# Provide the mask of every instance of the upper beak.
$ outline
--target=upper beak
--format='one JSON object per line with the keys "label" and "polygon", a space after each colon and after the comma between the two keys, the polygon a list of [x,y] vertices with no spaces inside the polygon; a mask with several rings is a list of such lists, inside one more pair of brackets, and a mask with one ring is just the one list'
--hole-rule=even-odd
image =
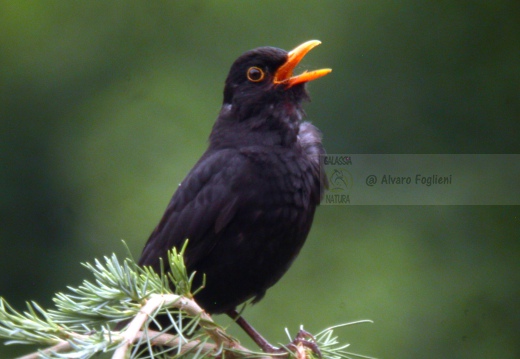
{"label": "upper beak", "polygon": [[274,84],[284,84],[288,87],[314,80],[326,75],[333,70],[328,68],[316,70],[308,72],[306,71],[299,75],[293,76],[293,71],[306,54],[313,48],[322,43],[317,40],[310,40],[298,46],[288,53],[287,61],[279,67],[275,74],[274,79]]}

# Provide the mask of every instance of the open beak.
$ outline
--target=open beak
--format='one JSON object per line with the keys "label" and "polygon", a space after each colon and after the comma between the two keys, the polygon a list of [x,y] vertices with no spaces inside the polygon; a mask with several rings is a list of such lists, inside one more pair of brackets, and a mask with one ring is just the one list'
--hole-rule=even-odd
{"label": "open beak", "polygon": [[293,71],[306,54],[313,48],[322,43],[317,40],[310,40],[298,46],[288,53],[287,61],[279,67],[275,74],[274,79],[274,84],[285,84],[288,88],[295,85],[311,81],[326,75],[333,70],[328,68],[311,71],[310,72],[306,71],[299,75],[293,76]]}

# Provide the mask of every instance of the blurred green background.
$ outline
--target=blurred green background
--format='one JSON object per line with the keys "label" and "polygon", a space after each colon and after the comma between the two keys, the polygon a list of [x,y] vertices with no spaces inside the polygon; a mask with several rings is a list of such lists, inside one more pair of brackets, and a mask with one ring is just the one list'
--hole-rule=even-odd
{"label": "blurred green background", "polygon": [[[308,39],[319,39],[324,43],[305,58],[303,68],[332,67],[334,73],[309,85],[313,102],[306,105],[308,117],[323,130],[328,153],[520,153],[520,2],[516,1],[360,1],[288,2],[0,1],[0,295],[21,310],[25,300],[35,300],[48,308],[53,293],[80,283],[87,273],[78,263],[115,252],[124,257],[123,238],[137,257],[178,184],[205,149],[207,137],[220,108],[223,83],[232,62],[245,51],[265,44],[290,49]],[[273,342],[288,342],[283,329],[287,326],[294,335],[301,323],[313,333],[333,324],[367,318],[376,322],[339,330],[340,340],[351,343],[351,351],[382,358],[520,358],[520,206],[324,206],[319,208],[308,243],[287,275],[269,292],[262,302],[246,310],[246,317]],[[27,348],[0,346],[0,357],[7,358],[26,352]],[[229,330],[251,345],[235,326]]]}

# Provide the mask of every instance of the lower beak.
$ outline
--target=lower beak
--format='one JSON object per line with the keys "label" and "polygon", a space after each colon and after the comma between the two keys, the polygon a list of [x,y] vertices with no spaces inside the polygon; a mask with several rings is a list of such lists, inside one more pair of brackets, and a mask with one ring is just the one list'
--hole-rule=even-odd
{"label": "lower beak", "polygon": [[311,71],[310,72],[306,71],[299,75],[293,76],[293,71],[306,54],[313,48],[321,43],[319,40],[311,40],[300,45],[288,53],[287,61],[279,67],[275,74],[274,79],[274,84],[283,84],[289,88],[295,85],[308,82],[326,75],[333,70],[328,68]]}

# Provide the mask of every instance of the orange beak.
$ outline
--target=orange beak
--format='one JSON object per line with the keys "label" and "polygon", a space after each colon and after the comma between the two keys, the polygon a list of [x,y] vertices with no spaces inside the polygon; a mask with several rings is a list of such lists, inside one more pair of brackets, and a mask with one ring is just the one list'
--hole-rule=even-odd
{"label": "orange beak", "polygon": [[287,61],[276,71],[274,78],[274,84],[285,84],[288,88],[295,85],[311,81],[326,75],[333,70],[328,68],[311,71],[310,72],[306,71],[299,75],[293,76],[293,71],[306,54],[313,48],[322,43],[317,40],[310,40],[298,46],[288,53]]}

